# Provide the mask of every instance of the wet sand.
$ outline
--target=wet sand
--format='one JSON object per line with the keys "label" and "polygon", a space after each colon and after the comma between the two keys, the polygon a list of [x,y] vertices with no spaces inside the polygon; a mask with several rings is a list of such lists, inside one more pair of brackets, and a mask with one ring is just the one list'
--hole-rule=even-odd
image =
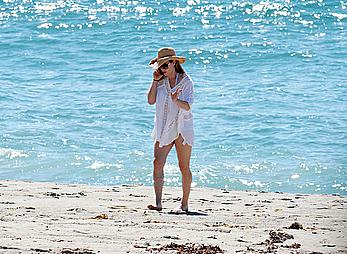
{"label": "wet sand", "polygon": [[164,208],[161,212],[151,211],[146,208],[155,199],[152,187],[136,186],[107,186],[99,187],[84,185],[45,183],[14,181],[0,181],[0,253],[62,253],[67,254],[116,253],[267,253],[309,253],[313,254],[324,253],[347,253],[347,197],[334,195],[313,195],[235,191],[228,191],[219,189],[193,188],[191,193],[190,210],[187,214],[176,214],[171,212],[180,204],[181,188],[164,187]]}

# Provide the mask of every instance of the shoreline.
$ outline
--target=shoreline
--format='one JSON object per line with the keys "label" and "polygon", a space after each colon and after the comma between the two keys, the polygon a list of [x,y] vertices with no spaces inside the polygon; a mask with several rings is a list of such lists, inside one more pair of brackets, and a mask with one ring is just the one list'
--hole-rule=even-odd
{"label": "shoreline", "polygon": [[147,205],[154,202],[153,188],[149,186],[126,185],[118,186],[97,186],[78,184],[62,184],[43,182],[0,180],[0,253],[161,253],[223,253],[291,253],[347,253],[347,196],[324,194],[297,194],[277,192],[236,191],[207,188],[192,188],[188,214],[174,214],[170,211],[180,205],[181,187],[164,187],[163,208],[161,212],[147,210]]}
{"label": "shoreline", "polygon": [[[76,185],[96,187],[112,187],[116,186],[121,187],[126,186],[145,187],[145,188],[149,187],[153,188],[153,184],[143,183],[133,183],[135,184],[127,183],[116,184],[106,183],[108,184],[103,183],[87,182],[83,181],[75,182],[64,181],[36,180],[30,178],[26,179],[18,179],[16,178],[12,179],[0,178],[0,182],[4,182],[8,181],[13,182],[41,183],[50,183],[60,185]],[[246,192],[269,193],[283,194],[296,195],[312,195],[335,196],[347,197],[347,194],[336,192],[323,193],[319,192],[299,192],[280,190],[267,190],[248,188],[250,189],[237,189],[221,187],[209,186],[201,186],[197,184],[192,184],[192,189],[203,189],[220,190],[224,190],[232,192]],[[165,185],[165,180],[163,188],[171,188],[175,189],[176,188],[180,189],[182,187],[180,186]]]}

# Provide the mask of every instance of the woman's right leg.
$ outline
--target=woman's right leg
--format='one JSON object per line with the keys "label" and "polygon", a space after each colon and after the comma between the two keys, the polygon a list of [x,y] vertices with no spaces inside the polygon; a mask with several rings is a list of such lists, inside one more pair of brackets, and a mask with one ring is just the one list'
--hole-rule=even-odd
{"label": "woman's right leg", "polygon": [[160,147],[159,146],[159,142],[156,142],[154,148],[154,159],[153,164],[154,168],[153,173],[154,187],[156,199],[156,205],[149,205],[148,208],[152,210],[158,210],[158,211],[162,210],[162,192],[164,181],[164,171],[163,171],[167,157],[172,148],[174,144],[175,143],[172,143],[166,146]]}

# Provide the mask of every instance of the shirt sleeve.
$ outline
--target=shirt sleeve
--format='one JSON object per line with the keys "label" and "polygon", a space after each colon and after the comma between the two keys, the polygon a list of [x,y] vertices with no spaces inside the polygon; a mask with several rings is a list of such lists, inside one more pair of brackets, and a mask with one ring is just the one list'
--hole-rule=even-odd
{"label": "shirt sleeve", "polygon": [[186,102],[190,105],[192,105],[194,100],[193,88],[193,84],[191,80],[188,80],[185,84],[182,91],[181,98],[182,100]]}

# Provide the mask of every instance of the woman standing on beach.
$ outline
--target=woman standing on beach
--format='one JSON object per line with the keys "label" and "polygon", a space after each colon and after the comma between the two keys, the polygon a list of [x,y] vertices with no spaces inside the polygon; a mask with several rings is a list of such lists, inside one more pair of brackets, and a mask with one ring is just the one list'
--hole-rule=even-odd
{"label": "woman standing on beach", "polygon": [[182,175],[182,180],[183,196],[181,200],[181,204],[178,211],[188,212],[188,201],[191,187],[192,177],[190,169],[190,160],[194,136],[193,123],[193,117],[191,109],[193,101],[193,84],[191,79],[185,72],[181,66],[185,61],[185,57],[177,56],[173,48],[162,48],[158,50],[157,57],[151,60],[150,64],[154,69],[152,83],[148,92],[148,103],[152,105],[156,103],[155,125],[152,134],[154,141],[154,160],[153,164],[154,168],[153,174],[154,186],[156,201],[156,205],[148,205],[148,209],[162,211],[162,192],[164,180],[164,174],[163,170],[167,157],[173,146],[175,146],[177,154],[179,167]]}

